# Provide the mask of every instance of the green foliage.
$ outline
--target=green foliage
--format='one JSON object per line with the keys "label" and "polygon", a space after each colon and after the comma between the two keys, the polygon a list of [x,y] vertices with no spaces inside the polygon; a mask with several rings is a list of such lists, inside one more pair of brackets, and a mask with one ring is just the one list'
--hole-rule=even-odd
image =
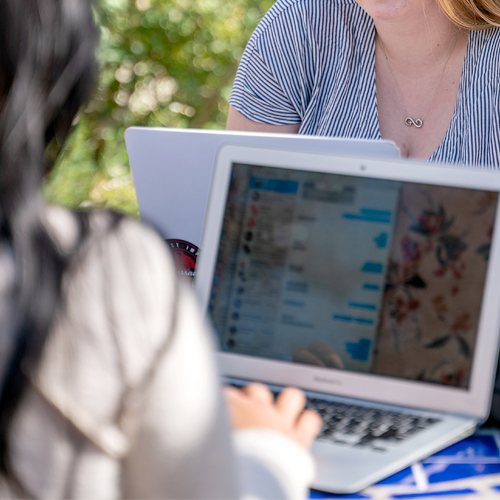
{"label": "green foliage", "polygon": [[229,96],[237,65],[247,41],[262,15],[272,4],[272,0],[134,0],[102,0],[96,7],[96,17],[101,28],[101,46],[98,56],[101,66],[101,74],[90,102],[78,117],[75,133],[67,145],[64,154],[45,185],[44,192],[49,201],[72,207],[87,207],[104,206],[113,208],[138,217],[137,204],[123,139],[125,128],[135,125],[179,127],[224,128],[226,120]]}

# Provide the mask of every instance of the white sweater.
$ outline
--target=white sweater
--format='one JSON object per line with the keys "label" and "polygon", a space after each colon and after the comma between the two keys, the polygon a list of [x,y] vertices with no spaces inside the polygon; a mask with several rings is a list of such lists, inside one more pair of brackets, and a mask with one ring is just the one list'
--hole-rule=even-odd
{"label": "white sweater", "polygon": [[[213,339],[202,319],[190,289],[175,284],[173,263],[163,241],[152,231],[133,221],[123,220],[115,231],[107,232],[107,213],[97,213],[91,216],[92,235],[74,269],[67,273],[64,281],[65,307],[58,316],[45,352],[40,372],[16,414],[11,442],[14,467],[23,485],[36,498],[300,498],[307,496],[307,486],[313,475],[312,457],[291,440],[272,431],[253,429],[238,432],[231,438],[213,354]],[[77,231],[73,214],[53,206],[46,213],[62,249],[73,249]],[[5,363],[10,342],[0,343],[0,362]],[[9,496],[5,486],[0,494]]]}

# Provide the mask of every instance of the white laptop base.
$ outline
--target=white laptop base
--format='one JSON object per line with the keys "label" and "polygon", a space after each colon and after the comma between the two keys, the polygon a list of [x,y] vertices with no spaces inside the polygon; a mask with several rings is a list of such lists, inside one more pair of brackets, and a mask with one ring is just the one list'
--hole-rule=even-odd
{"label": "white laptop base", "polygon": [[[312,451],[316,461],[316,475],[311,486],[314,489],[340,494],[354,493],[428,456],[472,434],[479,423],[476,419],[398,407],[361,401],[308,391],[305,391],[308,399],[307,407],[320,413],[325,422],[317,440],[313,443]],[[364,407],[369,412],[378,412],[382,414],[375,428],[381,438],[370,440],[370,444],[364,444],[360,436],[367,435],[367,430],[356,425],[350,429],[324,434],[331,428],[340,428],[344,420],[352,422],[358,418],[351,413],[332,425],[327,411],[330,402],[348,409]],[[391,418],[404,416],[408,419],[419,418],[421,422],[436,420],[428,428],[424,428],[403,439],[398,437],[398,430],[392,433],[395,438],[385,438],[384,433],[389,434],[392,429]],[[250,382],[226,377],[226,383],[238,386],[244,386]],[[283,387],[270,385],[270,389],[277,393]]]}
{"label": "white laptop base", "polygon": [[258,380],[276,388],[292,385],[306,390],[311,405],[323,415],[325,425],[313,448],[318,470],[312,487],[337,493],[354,492],[403,468],[472,433],[476,425],[487,418],[495,373],[500,326],[500,227],[499,208],[500,176],[495,173],[400,161],[356,159],[318,154],[228,146],[221,149],[214,174],[195,285],[202,307],[210,313],[222,348],[218,356],[222,374],[234,381]]}

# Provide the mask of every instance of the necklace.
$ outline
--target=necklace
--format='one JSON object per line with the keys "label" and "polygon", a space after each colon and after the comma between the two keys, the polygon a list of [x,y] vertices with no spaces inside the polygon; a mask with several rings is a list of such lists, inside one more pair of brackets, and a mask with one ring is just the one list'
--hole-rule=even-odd
{"label": "necklace", "polygon": [[401,98],[387,54],[380,36],[377,32],[378,39],[386,60],[387,64],[393,83],[396,94],[404,117],[404,121],[407,126],[414,126],[419,129],[423,126],[425,118],[436,93],[438,87],[441,81],[450,58],[458,38],[458,31],[439,78],[435,86],[430,99],[422,117],[414,119],[407,114]]}

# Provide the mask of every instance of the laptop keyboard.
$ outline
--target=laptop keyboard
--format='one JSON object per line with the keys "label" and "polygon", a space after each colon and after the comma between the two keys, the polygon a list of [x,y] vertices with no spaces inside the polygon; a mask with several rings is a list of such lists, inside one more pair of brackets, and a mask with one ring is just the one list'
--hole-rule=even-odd
{"label": "laptop keyboard", "polygon": [[387,451],[387,445],[398,444],[437,423],[441,419],[424,417],[412,414],[354,405],[329,401],[313,398],[308,398],[306,407],[315,411],[323,418],[323,425],[317,440],[322,441],[329,441],[337,444],[358,447],[366,447],[379,452]]}
{"label": "laptop keyboard", "polygon": [[[384,452],[398,444],[441,421],[440,419],[417,415],[409,413],[385,410],[308,397],[305,408],[316,411],[323,419],[323,424],[317,440],[331,442],[341,445],[368,449],[378,452]],[[275,397],[280,393],[277,391],[272,391]],[[243,385],[231,383],[237,388]]]}

